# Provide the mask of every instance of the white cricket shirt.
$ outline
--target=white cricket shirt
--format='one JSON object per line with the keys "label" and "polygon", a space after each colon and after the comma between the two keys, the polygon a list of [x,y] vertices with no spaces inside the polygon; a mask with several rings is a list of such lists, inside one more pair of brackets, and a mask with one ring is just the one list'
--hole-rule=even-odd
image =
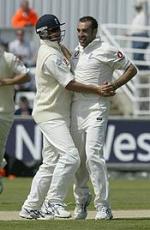
{"label": "white cricket shirt", "polygon": [[[5,52],[0,49],[0,79],[9,78],[13,78],[17,75],[21,74],[25,74],[29,71],[19,59],[11,53]],[[14,103],[14,85],[9,85],[5,86],[0,86],[0,117],[1,119],[10,121],[13,120],[14,110],[15,110]]]}
{"label": "white cricket shirt", "polygon": [[146,16],[144,11],[142,11],[136,15],[131,24],[131,27],[129,27],[129,31],[128,34],[131,35],[140,33],[144,33],[146,31],[141,27],[146,26]]}
{"label": "white cricket shirt", "polygon": [[[101,40],[98,36],[96,39],[91,42],[88,46],[83,49],[80,45],[76,48],[74,54],[73,52],[72,61],[72,66],[73,70],[75,73],[75,78],[76,80],[86,84],[102,84],[106,81],[110,82],[112,79],[113,74],[114,70],[119,69],[125,70],[130,64],[128,58],[123,55],[119,50],[111,46],[107,43],[101,41]],[[95,102],[100,102],[109,100],[108,98],[100,97],[99,96],[94,94],[78,93],[74,93],[74,101],[85,101],[89,102],[91,99],[92,103],[94,99]]]}

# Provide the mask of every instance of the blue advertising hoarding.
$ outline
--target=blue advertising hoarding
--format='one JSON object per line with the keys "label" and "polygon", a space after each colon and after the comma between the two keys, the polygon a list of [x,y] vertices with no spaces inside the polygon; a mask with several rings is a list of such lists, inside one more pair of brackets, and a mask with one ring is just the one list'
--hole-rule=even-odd
{"label": "blue advertising hoarding", "polygon": [[[108,124],[105,143],[104,150],[104,154],[106,161],[109,165],[118,165],[123,164],[128,166],[130,165],[149,165],[150,163],[150,120],[146,120],[122,119],[110,119]],[[16,119],[12,127],[8,140],[6,150],[7,154],[15,158],[24,162],[37,161],[41,161],[42,140],[42,136],[40,131],[38,127],[32,119]]]}

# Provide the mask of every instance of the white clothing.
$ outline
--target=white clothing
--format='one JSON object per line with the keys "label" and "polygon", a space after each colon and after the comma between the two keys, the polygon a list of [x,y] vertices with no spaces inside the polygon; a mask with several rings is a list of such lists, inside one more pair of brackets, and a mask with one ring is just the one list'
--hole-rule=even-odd
{"label": "white clothing", "polygon": [[131,23],[131,26],[130,26],[128,34],[131,35],[142,33],[145,33],[145,30],[141,27],[146,26],[146,16],[144,10],[140,11],[142,12],[137,13],[137,14]]}
{"label": "white clothing", "polygon": [[91,182],[92,182],[95,194],[95,206],[104,205],[108,205],[108,184],[107,171],[105,163],[105,159],[103,157],[103,146],[108,118],[108,114],[109,110],[105,107],[100,107],[94,111],[87,101],[82,103],[73,103],[72,110],[72,123],[71,127],[73,140],[74,140],[75,144],[79,151],[81,162],[80,168],[77,171],[75,180],[74,192],[76,203],[81,205],[88,195],[89,192],[87,184],[90,175]]}
{"label": "white clothing", "polygon": [[[5,148],[7,139],[12,123],[13,120],[15,107],[14,102],[14,85],[5,85],[7,86],[2,85],[1,87],[0,85],[0,166],[1,166],[5,151]],[[29,71],[23,64],[19,59],[12,54],[7,52],[5,52],[0,49],[0,80],[8,78],[13,78],[20,74],[25,74]]]}
{"label": "white clothing", "polygon": [[70,119],[70,114],[71,92],[63,89],[70,81],[74,79],[73,75],[71,74],[69,66],[61,52],[60,47],[56,42],[51,42],[47,40],[43,40],[45,41],[41,41],[41,46],[38,53],[38,57],[36,71],[36,78],[35,76],[36,81],[37,91],[34,104],[33,113],[34,118],[37,123],[44,122],[53,119],[65,118]]}
{"label": "white clothing", "polygon": [[[4,52],[1,49],[0,54],[0,79],[9,78],[13,78],[17,75],[21,74],[25,74],[29,71],[17,57],[10,53]],[[5,86],[0,86],[0,118],[4,120],[11,121],[13,120],[14,112],[15,108],[14,107],[14,85],[9,85]]]}
{"label": "white clothing", "polygon": [[[116,69],[126,69],[129,65],[130,64],[128,59],[118,50],[111,46],[107,43],[101,41],[99,37],[98,37],[94,40],[84,49],[80,46],[77,47],[72,57],[72,67],[75,72],[75,78],[76,80],[82,82],[80,83],[93,84],[102,84],[106,81],[110,82],[112,80],[113,72]],[[94,94],[79,93],[75,93],[73,99],[73,101],[80,100],[94,100],[94,102],[98,101],[100,103],[103,101],[108,101],[109,99],[105,97],[100,100],[98,95]]]}
{"label": "white clothing", "polygon": [[5,149],[8,135],[11,128],[12,122],[10,121],[4,120],[0,118],[0,167],[4,166],[3,165],[3,158],[5,153]]}
{"label": "white clothing", "polygon": [[[42,152],[43,162],[35,176],[33,180],[31,190],[29,195],[23,206],[24,208],[31,209],[40,209],[43,202],[46,196],[49,201],[59,203],[63,203],[65,197],[69,186],[71,181],[72,181],[72,177],[79,166],[79,155],[77,150],[74,145],[69,129],[69,125],[64,120],[61,119],[40,123],[39,126],[43,134],[43,150]],[[48,191],[48,196],[47,194]]]}
{"label": "white clothing", "polygon": [[33,117],[38,124],[43,134],[44,141],[42,154],[43,156],[43,162],[33,180],[30,193],[23,206],[24,208],[31,209],[40,209],[47,193],[48,192],[47,198],[50,202],[63,203],[69,186],[78,167],[79,167],[80,161],[79,154],[74,144],[69,130],[70,124],[70,113],[71,93],[64,88],[68,83],[74,79],[67,61],[63,55],[57,42],[51,42],[47,40],[41,41],[41,46],[38,53],[38,57],[36,69],[36,79],[37,91],[33,111]]}
{"label": "white clothing", "polygon": [[[76,179],[74,187],[74,193],[77,204],[82,204],[86,198],[89,192],[87,184],[89,176],[93,185],[95,194],[95,198],[94,203],[96,208],[103,205],[108,207],[108,186],[107,171],[104,157],[103,156],[103,148],[108,118],[109,108],[109,98],[104,97],[100,97],[96,95],[92,94],[80,93],[74,93],[73,101],[72,105],[71,122],[71,130],[73,139],[80,153],[81,163],[80,167],[77,171],[76,175]],[[101,41],[100,38],[95,38],[88,46],[83,49],[79,45],[73,54],[72,59],[76,80],[88,84],[102,84],[106,81],[110,82],[112,80],[112,76],[115,69],[120,69],[125,70],[130,64],[129,60],[118,50],[108,44]]]}
{"label": "white clothing", "polygon": [[29,66],[33,66],[31,65],[35,64],[33,58],[34,60],[34,50],[32,48],[30,43],[25,41],[21,42],[17,39],[9,43],[9,52],[13,53],[15,55],[21,59],[25,65]]}

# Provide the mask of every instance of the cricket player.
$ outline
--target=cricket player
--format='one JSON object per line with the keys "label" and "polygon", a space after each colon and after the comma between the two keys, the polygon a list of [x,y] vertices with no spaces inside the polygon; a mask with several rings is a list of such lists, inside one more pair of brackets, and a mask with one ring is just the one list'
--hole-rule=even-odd
{"label": "cricket player", "polygon": [[[87,207],[90,202],[91,198],[87,184],[90,177],[94,189],[95,195],[94,203],[96,210],[96,214],[95,219],[112,219],[112,212],[109,204],[108,197],[109,192],[108,185],[108,179],[106,165],[103,153],[103,149],[107,123],[108,119],[110,101],[108,97],[100,97],[94,94],[78,93],[74,93],[72,105],[71,122],[71,126],[72,136],[80,154],[81,163],[75,177],[74,192],[76,203],[74,214],[75,219],[85,219],[87,215]],[[80,19],[77,27],[77,31],[79,42],[79,44],[72,57],[72,62],[74,67],[75,77],[76,80],[82,83],[89,84],[106,84],[116,90],[130,80],[137,72],[136,68],[122,52],[106,43],[101,41],[101,38],[97,36],[98,23],[93,17],[87,16]],[[123,74],[116,80],[112,81],[113,72],[117,69],[123,70]]]}
{"label": "cricket player", "polygon": [[[6,143],[9,132],[13,121],[14,115],[15,106],[14,105],[14,85],[17,84],[21,84],[30,81],[29,71],[19,59],[11,53],[6,52],[1,49],[0,50],[0,167],[3,168],[6,164],[4,159],[3,158],[4,156]],[[3,189],[2,178],[0,178],[0,191],[1,193]]]}
{"label": "cricket player", "polygon": [[[26,200],[23,205],[19,215],[24,218],[31,219],[50,219],[54,217],[67,218],[71,216],[69,211],[65,210],[64,202],[69,186],[76,171],[79,166],[80,162],[79,154],[70,134],[70,107],[72,94],[70,90],[79,92],[83,92],[96,94],[100,97],[103,92],[107,96],[116,94],[115,93],[112,87],[105,86],[92,85],[90,84],[86,85],[76,82],[70,70],[69,62],[62,52],[60,43],[62,38],[61,26],[66,23],[60,23],[58,19],[55,15],[47,14],[40,17],[36,25],[36,33],[40,36],[41,44],[38,53],[36,69],[36,83],[37,91],[33,111],[33,117],[40,129],[43,135],[43,148],[42,152],[43,160],[42,164],[32,181],[31,190]],[[44,213],[40,210],[46,196],[46,199]]]}

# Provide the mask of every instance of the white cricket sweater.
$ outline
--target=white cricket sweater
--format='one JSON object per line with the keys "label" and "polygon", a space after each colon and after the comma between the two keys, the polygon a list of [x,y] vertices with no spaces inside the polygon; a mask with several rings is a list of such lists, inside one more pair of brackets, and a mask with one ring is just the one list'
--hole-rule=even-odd
{"label": "white cricket sweater", "polygon": [[34,119],[37,123],[45,122],[54,119],[64,118],[65,119],[70,119],[70,111],[71,97],[72,93],[65,89],[65,87],[70,81],[74,79],[73,75],[71,74],[69,66],[68,66],[64,57],[61,51],[59,44],[56,42],[51,42],[47,40],[42,40],[40,48],[39,47],[36,69],[36,83],[37,91],[34,103],[33,112],[32,114]]}

